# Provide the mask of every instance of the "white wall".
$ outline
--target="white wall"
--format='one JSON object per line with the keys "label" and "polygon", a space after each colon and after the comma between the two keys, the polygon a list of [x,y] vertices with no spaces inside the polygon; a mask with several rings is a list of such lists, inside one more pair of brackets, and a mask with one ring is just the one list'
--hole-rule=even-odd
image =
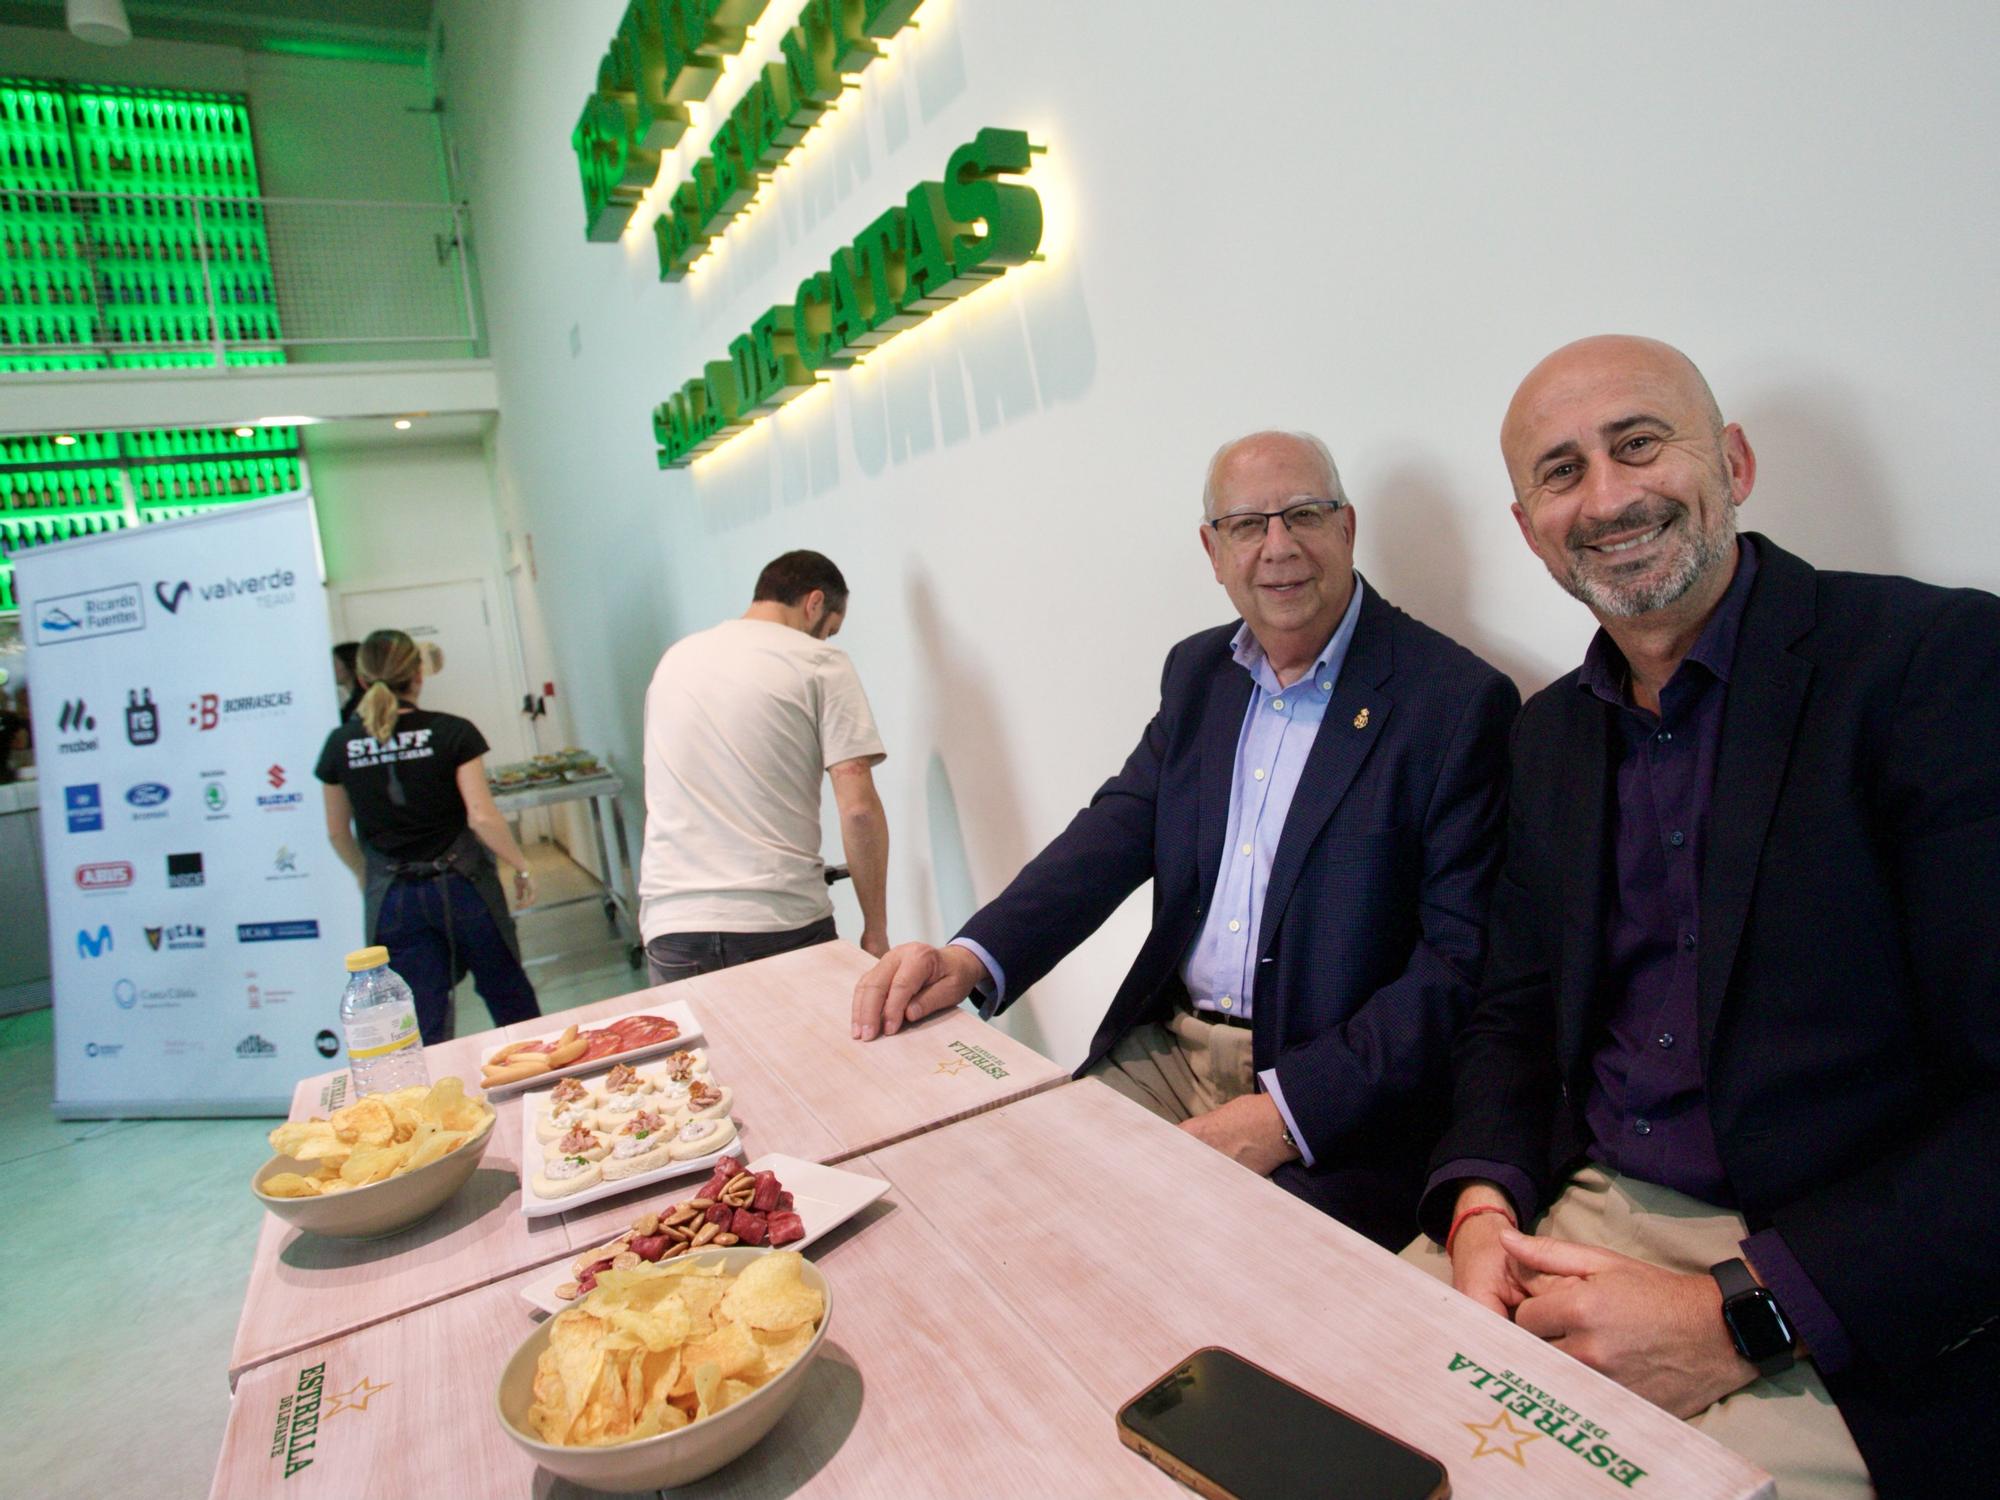
{"label": "white wall", "polygon": [[[535,534],[543,600],[579,736],[635,769],[642,687],[663,645],[742,607],[759,564],[801,544],[832,554],[855,589],[845,635],[892,746],[880,776],[893,825],[892,935],[941,939],[1055,831],[1127,751],[1156,701],[1158,662],[1175,638],[1229,616],[1195,540],[1201,463],[1221,439],[1254,426],[1305,426],[1331,441],[1358,507],[1360,565],[1380,589],[1535,687],[1575,664],[1590,628],[1515,537],[1494,435],[1514,383],[1549,348],[1590,331],[1645,331],[1687,348],[1760,450],[1762,480],[1746,520],[1818,562],[1995,586],[2000,570],[1989,480],[1967,461],[1999,402],[1992,267],[2000,10],[1967,0],[1913,8],[1813,3],[1306,3],[1168,7],[1131,0],[935,0],[705,268],[679,287],[656,282],[650,236],[587,245],[567,136],[622,1],[443,0],[443,88],[480,239],[503,414],[496,444],[509,525]],[[655,471],[647,412],[863,225],[987,124],[1026,127],[1052,148],[1033,170],[1050,216],[1048,255],[689,472]],[[1143,930],[1143,895],[1012,1013],[1019,1032],[1064,1059],[1076,1058]],[[776,0],[754,50],[767,57],[797,5]]]}

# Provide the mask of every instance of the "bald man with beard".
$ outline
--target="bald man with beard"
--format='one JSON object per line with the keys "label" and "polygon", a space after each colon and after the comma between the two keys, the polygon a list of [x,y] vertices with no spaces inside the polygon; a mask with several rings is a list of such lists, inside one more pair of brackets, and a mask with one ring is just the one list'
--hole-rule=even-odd
{"label": "bald man with beard", "polygon": [[1519,387],[1501,430],[1519,530],[1533,553],[1601,625],[1580,668],[1528,701],[1514,731],[1506,864],[1494,896],[1481,997],[1454,1050],[1454,1120],[1434,1156],[1411,1258],[1483,1304],[1694,1424],[1775,1474],[1780,1498],[1987,1494],[2000,1396],[2000,955],[1990,917],[2000,886],[2000,599],[1896,578],[1821,571],[1735,523],[1757,477],[1756,453],[1685,354],[1653,340],[1601,336],[1556,350]]}

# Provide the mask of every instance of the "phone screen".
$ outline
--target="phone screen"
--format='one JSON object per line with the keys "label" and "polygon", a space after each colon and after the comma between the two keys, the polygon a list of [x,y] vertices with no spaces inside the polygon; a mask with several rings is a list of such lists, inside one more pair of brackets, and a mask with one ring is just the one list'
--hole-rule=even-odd
{"label": "phone screen", "polygon": [[1339,1496],[1344,1500],[1426,1500],[1438,1492],[1445,1475],[1438,1464],[1224,1350],[1203,1349],[1124,1409],[1120,1422],[1139,1437],[1242,1500],[1292,1500],[1315,1495]]}

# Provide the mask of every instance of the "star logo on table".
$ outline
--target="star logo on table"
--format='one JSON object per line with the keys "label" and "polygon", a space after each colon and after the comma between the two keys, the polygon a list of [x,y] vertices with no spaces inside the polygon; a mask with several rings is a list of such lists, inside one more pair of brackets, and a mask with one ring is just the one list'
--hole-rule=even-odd
{"label": "star logo on table", "polygon": [[322,1422],[347,1410],[366,1411],[369,1401],[394,1383],[375,1384],[365,1376],[361,1381],[347,1391],[333,1394],[330,1399],[330,1405],[321,1415]]}
{"label": "star logo on table", "polygon": [[1528,1443],[1542,1436],[1541,1432],[1517,1426],[1504,1411],[1497,1414],[1492,1422],[1485,1424],[1475,1424],[1468,1422],[1461,1424],[1476,1436],[1477,1446],[1471,1456],[1475,1459],[1482,1456],[1497,1455],[1506,1457],[1525,1469],[1526,1465],[1521,1449]]}
{"label": "star logo on table", "polygon": [[956,1058],[942,1061],[936,1065],[935,1071],[940,1074],[954,1076],[961,1072],[968,1064],[966,1060]]}

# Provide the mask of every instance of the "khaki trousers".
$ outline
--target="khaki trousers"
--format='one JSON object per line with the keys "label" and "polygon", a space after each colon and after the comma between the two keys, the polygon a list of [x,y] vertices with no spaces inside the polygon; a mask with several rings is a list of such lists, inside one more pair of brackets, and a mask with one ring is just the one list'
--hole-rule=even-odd
{"label": "khaki trousers", "polygon": [[[1858,1500],[1875,1494],[1862,1459],[1839,1412],[1809,1360],[1775,1377],[1760,1378],[1690,1419],[1691,1425],[1775,1476],[1778,1500]],[[1741,1255],[1739,1243],[1749,1233],[1741,1216],[1668,1189],[1591,1165],[1578,1172],[1535,1230],[1538,1234],[1605,1248],[1682,1273],[1705,1273],[1712,1264]],[[1452,1267],[1440,1248],[1424,1236],[1402,1251],[1403,1258],[1449,1283]]]}
{"label": "khaki trousers", "polygon": [[1192,1011],[1176,1010],[1165,1023],[1147,1023],[1133,1028],[1088,1074],[1170,1123],[1179,1123],[1256,1089],[1250,1029],[1208,1022]]}

